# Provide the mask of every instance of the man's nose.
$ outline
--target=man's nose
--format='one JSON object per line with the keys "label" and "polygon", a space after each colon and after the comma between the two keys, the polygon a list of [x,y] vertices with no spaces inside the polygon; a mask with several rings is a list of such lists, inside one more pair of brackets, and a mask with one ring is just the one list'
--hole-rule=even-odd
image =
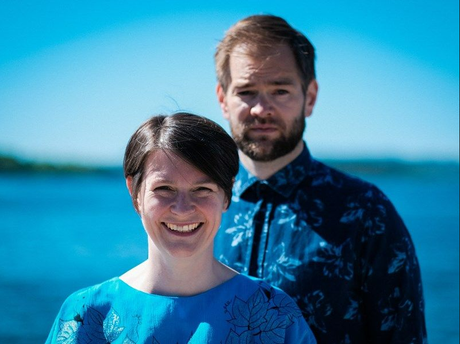
{"label": "man's nose", "polygon": [[273,114],[273,110],[272,103],[269,97],[269,96],[263,94],[259,94],[254,101],[254,103],[250,111],[251,115],[255,116],[264,117],[269,116]]}
{"label": "man's nose", "polygon": [[195,205],[193,201],[190,196],[185,193],[178,193],[175,199],[170,208],[172,213],[176,214],[177,215],[186,215],[194,212],[195,210]]}

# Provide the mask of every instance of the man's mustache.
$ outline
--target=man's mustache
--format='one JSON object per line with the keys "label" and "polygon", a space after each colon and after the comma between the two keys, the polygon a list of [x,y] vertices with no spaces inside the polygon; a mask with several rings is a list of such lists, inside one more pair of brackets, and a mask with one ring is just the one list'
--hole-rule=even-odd
{"label": "man's mustache", "polygon": [[273,118],[272,117],[262,118],[255,116],[251,116],[244,121],[244,126],[246,127],[251,125],[255,125],[259,124],[264,125],[266,124],[279,125],[277,121]]}

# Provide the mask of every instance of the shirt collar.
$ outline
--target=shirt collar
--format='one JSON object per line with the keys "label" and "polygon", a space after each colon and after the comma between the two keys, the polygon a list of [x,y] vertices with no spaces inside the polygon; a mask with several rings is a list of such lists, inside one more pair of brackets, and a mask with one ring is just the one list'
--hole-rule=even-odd
{"label": "shirt collar", "polygon": [[235,196],[239,198],[250,188],[257,183],[268,185],[272,189],[285,197],[289,197],[291,194],[297,187],[300,183],[307,175],[310,167],[312,158],[305,142],[304,143],[304,148],[301,154],[289,164],[266,180],[260,180],[247,171],[241,163],[240,167],[233,190]]}

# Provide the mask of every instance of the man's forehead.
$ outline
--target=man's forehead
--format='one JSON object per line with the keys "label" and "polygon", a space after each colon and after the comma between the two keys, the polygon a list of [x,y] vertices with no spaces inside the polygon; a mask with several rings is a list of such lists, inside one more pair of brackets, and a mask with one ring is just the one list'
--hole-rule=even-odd
{"label": "man's forehead", "polygon": [[266,43],[254,42],[241,42],[232,47],[230,54],[236,53],[240,53],[256,57],[257,56],[261,57],[268,56],[283,50],[287,50],[292,51],[290,45],[286,43],[280,43],[270,42]]}
{"label": "man's forehead", "polygon": [[246,59],[250,59],[256,61],[263,61],[268,59],[275,58],[283,54],[293,54],[291,50],[287,44],[271,45],[272,46],[262,45],[256,45],[254,44],[250,45],[242,43],[233,48],[230,54],[230,59],[235,58]]}
{"label": "man's forehead", "polygon": [[235,87],[247,86],[253,83],[264,81],[264,83],[276,85],[288,85],[298,83],[298,71],[294,56],[287,46],[273,47],[261,54],[256,54],[248,52],[246,48],[243,46],[234,50],[230,56],[230,72],[233,83]]}

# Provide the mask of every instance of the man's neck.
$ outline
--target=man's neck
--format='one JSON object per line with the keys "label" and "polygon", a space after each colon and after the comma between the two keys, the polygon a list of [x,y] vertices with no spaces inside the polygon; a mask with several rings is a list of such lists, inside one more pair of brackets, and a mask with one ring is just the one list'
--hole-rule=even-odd
{"label": "man's neck", "polygon": [[265,180],[269,178],[283,168],[289,164],[299,156],[302,152],[304,148],[304,144],[302,139],[293,150],[289,153],[283,156],[271,161],[263,162],[259,161],[255,161],[251,159],[246,155],[243,152],[239,151],[240,160],[243,165],[250,173],[256,177],[261,180]]}

